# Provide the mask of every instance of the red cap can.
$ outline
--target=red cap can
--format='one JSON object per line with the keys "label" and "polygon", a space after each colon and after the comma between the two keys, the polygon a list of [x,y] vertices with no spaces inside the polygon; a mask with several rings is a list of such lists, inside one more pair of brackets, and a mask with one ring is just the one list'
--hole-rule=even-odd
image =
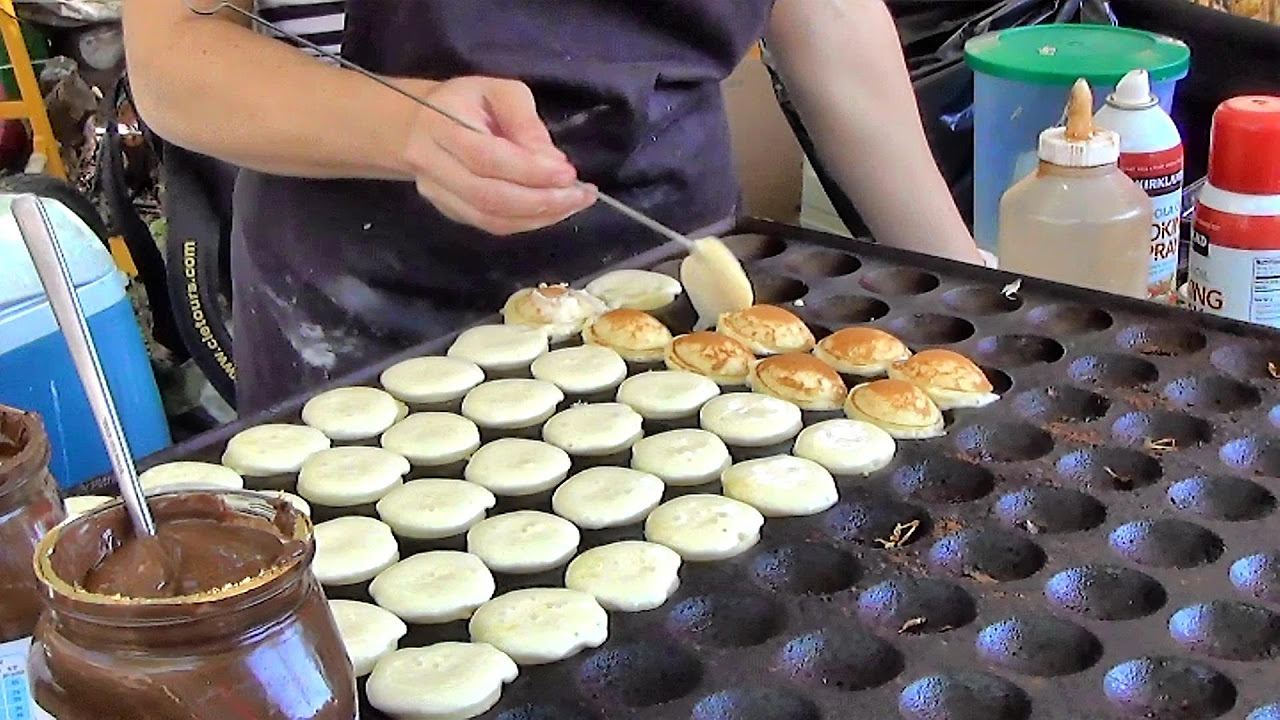
{"label": "red cap can", "polygon": [[1249,195],[1280,195],[1280,97],[1264,96],[1241,96],[1224,101],[1216,110],[1213,117],[1208,176],[1209,183],[1220,190]]}

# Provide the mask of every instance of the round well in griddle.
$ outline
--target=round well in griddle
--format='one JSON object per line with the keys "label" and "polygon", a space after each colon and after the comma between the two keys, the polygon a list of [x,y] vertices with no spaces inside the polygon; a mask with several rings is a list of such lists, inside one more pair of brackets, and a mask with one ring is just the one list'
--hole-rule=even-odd
{"label": "round well in griddle", "polygon": [[760,304],[789,305],[805,297],[809,292],[809,288],[806,283],[798,279],[782,275],[763,275],[756,273],[748,273],[755,293],[755,303]]}
{"label": "round well in griddle", "polygon": [[1110,621],[1132,620],[1150,615],[1163,607],[1167,599],[1167,594],[1160,582],[1139,571],[1117,566],[1096,564],[1073,568],[1059,572],[1046,582],[1044,594],[1051,605],[1095,620]]}
{"label": "round well in griddle", "polygon": [[1213,658],[1242,661],[1257,661],[1275,657],[1280,651],[1280,615],[1261,607],[1233,601],[1214,601],[1192,605],[1181,609],[1171,616],[1168,625],[1170,634],[1177,643],[1191,652]]}
{"label": "round well in griddle", "polygon": [[1253,472],[1268,477],[1280,477],[1280,440],[1255,436],[1248,436],[1229,441],[1220,448],[1219,456],[1224,463],[1232,467]]}
{"label": "round well in griddle", "polygon": [[861,575],[861,569],[856,559],[849,553],[816,543],[805,542],[785,545],[764,550],[755,555],[749,563],[755,583],[770,590],[797,595],[826,595],[847,589],[855,584]]}
{"label": "round well in griddle", "polygon": [[1191,568],[1215,562],[1222,554],[1224,549],[1223,541],[1216,534],[1198,525],[1180,520],[1165,518],[1134,521],[1118,527],[1110,534],[1109,541],[1112,548],[1119,556],[1141,565],[1160,568]]}
{"label": "round well in griddle", "polygon": [[[892,472],[891,481],[893,488],[905,499],[931,504],[948,504],[969,502],[980,499],[992,492],[995,482],[993,473],[980,465],[948,456],[903,448],[900,452],[899,467]],[[907,454],[921,452],[919,456],[913,457]],[[904,462],[900,455],[907,455]]]}
{"label": "round well in griddle", "polygon": [[1039,677],[1053,677],[1073,674],[1089,668],[1102,657],[1102,644],[1092,633],[1075,623],[1048,615],[1033,614],[1011,618],[988,626],[979,632],[976,642],[977,652],[986,662],[1016,673]]}
{"label": "round well in griddle", "polygon": [[522,706],[507,710],[498,715],[497,720],[601,720],[601,716],[594,712],[578,706],[565,703],[543,704],[528,703]]}
{"label": "round well in griddle", "polygon": [[694,707],[689,720],[821,720],[822,715],[818,707],[809,699],[792,691],[777,687],[748,687],[724,690],[703,698]]}
{"label": "round well in griddle", "polygon": [[1054,449],[1054,439],[1040,428],[1022,422],[993,420],[988,422],[971,425],[955,432],[955,446],[966,456],[980,462],[1016,463],[1034,460],[1049,454]]}
{"label": "round well in griddle", "polygon": [[867,296],[847,294],[825,297],[811,311],[823,320],[845,324],[859,324],[872,322],[888,315],[891,307],[882,300]]}
{"label": "round well in griddle", "polygon": [[983,338],[978,343],[976,351],[976,360],[1001,367],[1014,368],[1026,367],[1038,364],[1050,364],[1061,360],[1065,354],[1065,348],[1057,341],[1044,336],[1025,334],[1010,334]]}
{"label": "round well in griddle", "polygon": [[1068,370],[1070,377],[1077,382],[1094,385],[1104,388],[1133,388],[1155,382],[1159,376],[1158,370],[1154,364],[1137,357],[1116,353],[1105,353],[1080,357],[1073,361]]}
{"label": "round well in griddle", "polygon": [[1006,531],[990,528],[961,530],[937,541],[929,551],[929,562],[934,567],[955,576],[969,578],[981,584],[1021,580],[1036,574],[1046,563],[1046,554],[1039,545],[1025,537]]}
{"label": "round well in griddle", "polygon": [[1232,583],[1239,592],[1249,597],[1272,603],[1280,604],[1280,552],[1273,551],[1251,555],[1237,560],[1231,567],[1229,573]]}
{"label": "round well in griddle", "polygon": [[1154,484],[1161,479],[1163,472],[1161,463],[1153,457],[1131,449],[1104,446],[1077,450],[1062,456],[1055,466],[1063,479],[1078,484],[1081,489],[1092,491],[1105,490],[1127,492]]}
{"label": "round well in griddle", "polygon": [[1163,397],[1172,405],[1181,409],[1206,413],[1230,413],[1255,406],[1261,402],[1261,396],[1258,390],[1250,385],[1223,376],[1213,375],[1194,375],[1174,380],[1166,385],[1162,392]]}
{"label": "round well in griddle", "polygon": [[1211,666],[1192,661],[1169,657],[1145,657],[1121,663],[1107,672],[1103,680],[1103,690],[1115,709],[1127,717],[1155,720],[1207,720],[1218,717],[1232,708],[1236,703],[1237,691],[1229,679]]}
{"label": "round well in griddle", "polygon": [[1169,411],[1135,411],[1126,414],[1117,419],[1112,427],[1112,437],[1119,442],[1134,447],[1163,452],[1183,450],[1201,445],[1212,440],[1213,426],[1205,420],[1186,414]]}
{"label": "round well in griddle", "polygon": [[1028,420],[1044,423],[1087,422],[1098,420],[1107,414],[1111,406],[1111,401],[1106,397],[1097,393],[1067,385],[1057,385],[1029,390],[1014,397],[1012,401],[1015,411]]}
{"label": "round well in griddle", "polygon": [[931,528],[931,517],[925,510],[914,505],[876,496],[857,497],[854,493],[844,492],[846,498],[821,515],[821,522],[826,534],[834,540],[868,546],[880,549],[894,549],[910,545],[927,536]]}
{"label": "round well in griddle", "polygon": [[1207,345],[1207,338],[1202,332],[1192,327],[1165,322],[1153,322],[1133,325],[1123,329],[1116,335],[1116,342],[1121,347],[1147,356],[1178,356],[1194,353],[1204,349]]}
{"label": "round well in griddle", "polygon": [[1033,535],[1081,532],[1090,530],[1102,524],[1106,518],[1106,507],[1094,497],[1074,489],[1036,486],[1008,493],[997,500],[993,508],[994,514],[1007,525]]}
{"label": "round well in griddle", "polygon": [[781,260],[782,266],[789,272],[798,276],[814,278],[831,278],[849,275],[860,269],[861,263],[856,257],[843,251],[820,248],[787,251]]}
{"label": "round well in griddle", "polygon": [[1276,499],[1267,489],[1252,481],[1230,476],[1217,476],[1197,475],[1171,485],[1167,494],[1170,505],[1183,512],[1210,520],[1235,521],[1245,521],[1258,519],[1272,513],[1276,506]]}
{"label": "round well in griddle", "polygon": [[910,268],[892,268],[878,270],[866,273],[860,278],[859,283],[862,287],[876,294],[888,296],[904,296],[926,294],[936,289],[942,284],[938,277],[930,273]]}
{"label": "round well in griddle", "polygon": [[700,683],[703,673],[702,664],[695,655],[675,644],[657,640],[633,642],[606,648],[592,654],[580,665],[576,679],[580,691],[602,706],[608,716],[610,707],[644,708],[667,703],[691,693]]}
{"label": "round well in griddle", "polygon": [[776,237],[759,234],[738,234],[722,236],[720,240],[732,251],[734,255],[744,262],[761,260],[782,254],[787,249],[788,243]]}
{"label": "round well in griddle", "polygon": [[912,347],[932,346],[959,343],[973,336],[975,332],[973,324],[963,318],[947,315],[931,313],[915,313],[895,318],[886,324],[885,329]]}
{"label": "round well in griddle", "polygon": [[1031,716],[1032,704],[1026,692],[1007,680],[990,674],[975,672],[965,672],[952,674],[929,676],[913,682],[902,691],[899,698],[899,713],[906,720],[1026,720]]}
{"label": "round well in griddle", "polygon": [[976,602],[966,590],[955,583],[929,578],[902,577],[885,581],[863,591],[858,600],[858,619],[867,626],[887,634],[932,634],[946,632],[968,625],[977,617]]}
{"label": "round well in griddle", "polygon": [[891,644],[856,627],[843,626],[820,629],[792,639],[785,644],[779,652],[775,667],[781,673],[801,683],[847,691],[860,691],[881,686],[891,681],[903,671],[905,661],[900,651]]}
{"label": "round well in griddle", "polygon": [[1113,320],[1111,315],[1100,308],[1070,304],[1053,304],[1035,308],[1027,314],[1027,319],[1033,327],[1055,337],[1081,334],[1106,330],[1112,326]]}
{"label": "round well in griddle", "polygon": [[673,635],[698,645],[713,647],[749,647],[762,644],[782,631],[786,620],[785,611],[780,603],[767,597],[749,592],[736,591],[732,593],[718,592],[690,597],[681,601],[667,613],[666,630]]}
{"label": "round well in griddle", "polygon": [[957,289],[946,292],[942,298],[944,305],[955,312],[967,315],[986,316],[1014,312],[1022,307],[1023,299],[1016,295],[1003,293],[1001,289],[991,286],[972,286]]}
{"label": "round well in griddle", "polygon": [[1215,368],[1232,377],[1243,381],[1272,380],[1276,379],[1271,369],[1272,364],[1280,365],[1280,347],[1270,346],[1257,342],[1237,342],[1215,348],[1210,356],[1210,362]]}
{"label": "round well in griddle", "polygon": [[1268,705],[1262,706],[1255,709],[1249,713],[1245,720],[1280,720],[1280,703],[1274,703]]}

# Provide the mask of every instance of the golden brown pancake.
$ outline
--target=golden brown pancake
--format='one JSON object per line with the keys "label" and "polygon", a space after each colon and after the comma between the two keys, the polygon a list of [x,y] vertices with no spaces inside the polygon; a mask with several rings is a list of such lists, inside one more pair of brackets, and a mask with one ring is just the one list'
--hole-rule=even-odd
{"label": "golden brown pancake", "polygon": [[759,304],[743,310],[720,315],[716,330],[741,342],[757,355],[768,355],[792,352],[807,352],[815,347],[815,339],[811,331],[800,318],[789,311],[775,305]]}
{"label": "golden brown pancake", "polygon": [[706,376],[722,385],[742,385],[746,383],[750,368],[755,359],[751,351],[739,341],[720,333],[711,331],[703,331],[675,337],[666,349],[665,359],[668,369],[682,370]]}
{"label": "golden brown pancake", "polygon": [[944,435],[944,421],[941,411],[923,390],[905,381],[890,379],[882,379],[857,386],[850,392],[845,404],[846,415],[851,419],[867,421],[880,427],[897,439],[924,439]]}
{"label": "golden brown pancake", "polygon": [[833,368],[813,355],[796,352],[769,357],[755,363],[748,378],[751,390],[791,402],[803,410],[818,411],[839,410],[849,392],[843,380]]}
{"label": "golden brown pancake", "polygon": [[613,349],[626,360],[633,362],[654,362],[662,360],[667,346],[673,337],[669,329],[654,317],[645,312],[632,309],[617,309],[605,313],[587,323],[582,332],[584,342]]}
{"label": "golden brown pancake", "polygon": [[991,382],[980,368],[968,358],[953,351],[942,349],[929,349],[921,352],[906,360],[894,364],[888,371],[891,378],[909,382],[923,390],[942,409],[983,407],[998,399]]}
{"label": "golden brown pancake", "polygon": [[863,377],[873,377],[884,374],[893,363],[901,361],[911,356],[911,352],[902,341],[887,332],[871,327],[849,327],[838,331],[818,342],[813,352],[815,356],[829,364],[841,373]]}

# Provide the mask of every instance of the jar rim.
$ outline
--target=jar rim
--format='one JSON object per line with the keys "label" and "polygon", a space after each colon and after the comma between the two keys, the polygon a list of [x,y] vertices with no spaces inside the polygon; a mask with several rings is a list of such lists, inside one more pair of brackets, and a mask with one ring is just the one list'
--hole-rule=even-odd
{"label": "jar rim", "polygon": [[109,513],[124,513],[123,502],[119,499],[107,503],[83,515],[63,522],[46,533],[37,546],[33,561],[36,578],[54,598],[61,598],[85,609],[152,609],[156,610],[214,606],[243,598],[270,585],[308,561],[313,551],[313,526],[309,518],[287,501],[244,490],[205,490],[186,488],[175,489],[149,494],[146,501],[153,506],[167,498],[176,498],[181,496],[215,498],[222,501],[222,507],[239,514],[264,518],[268,516],[252,512],[273,509],[275,519],[283,512],[293,530],[287,540],[303,543],[306,551],[297,553],[258,575],[230,585],[198,593],[158,598],[132,598],[91,592],[60,576],[52,563],[58,543],[68,529],[99,519]]}
{"label": "jar rim", "polygon": [[18,490],[25,484],[24,480],[47,466],[51,456],[51,446],[41,418],[37,413],[25,411],[9,406],[0,404],[0,428],[6,431],[12,429],[17,439],[26,441],[16,453],[8,457],[0,456],[0,500]]}

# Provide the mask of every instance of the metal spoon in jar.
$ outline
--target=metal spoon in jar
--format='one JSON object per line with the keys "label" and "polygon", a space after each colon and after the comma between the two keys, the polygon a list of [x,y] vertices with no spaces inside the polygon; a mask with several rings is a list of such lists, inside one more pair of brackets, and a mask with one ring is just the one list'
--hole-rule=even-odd
{"label": "metal spoon in jar", "polygon": [[58,323],[67,342],[76,370],[84,388],[111,462],[113,474],[132,522],[135,534],[141,537],[155,536],[155,525],[145,499],[119,415],[111,396],[98,354],[90,336],[87,321],[75,290],[67,264],[45,208],[39,198],[30,194],[17,197],[12,202],[12,212]]}

